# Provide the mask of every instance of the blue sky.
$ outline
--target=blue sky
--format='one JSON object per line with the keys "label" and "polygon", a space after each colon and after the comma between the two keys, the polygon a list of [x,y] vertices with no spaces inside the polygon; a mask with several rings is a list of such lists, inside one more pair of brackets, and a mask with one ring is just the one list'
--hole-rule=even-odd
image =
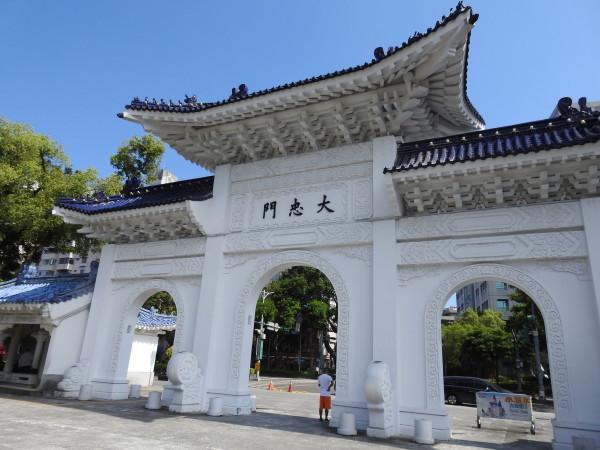
{"label": "blue sky", "polygon": [[[195,94],[204,102],[227,98],[231,88],[245,82],[252,91],[369,61],[374,47],[398,45],[416,30],[423,31],[455,5],[455,0],[422,2],[333,0],[229,2],[170,1],[139,0],[94,2],[5,0],[0,4],[0,41],[3,47],[0,68],[0,115],[8,120],[28,123],[37,131],[48,135],[62,145],[76,169],[95,165],[103,176],[110,173],[109,156],[128,138],[144,131],[137,125],[118,119],[116,115],[133,96],[180,99],[186,94]],[[568,96],[600,100],[600,59],[597,55],[600,31],[595,23],[600,15],[600,2],[595,0],[579,1],[467,1],[481,16],[472,34],[468,74],[468,95],[490,127],[548,117],[559,97]],[[201,176],[206,173],[169,150],[163,164],[183,179]]]}

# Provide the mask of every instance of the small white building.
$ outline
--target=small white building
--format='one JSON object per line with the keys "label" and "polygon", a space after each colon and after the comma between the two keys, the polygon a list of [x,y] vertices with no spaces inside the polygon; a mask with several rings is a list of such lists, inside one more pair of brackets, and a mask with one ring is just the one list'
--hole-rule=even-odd
{"label": "small white building", "polygon": [[[53,391],[67,369],[78,362],[91,304],[97,268],[97,263],[90,274],[49,277],[28,277],[22,274],[17,278],[0,284],[0,385],[17,386],[32,390]],[[176,316],[159,314],[154,311],[141,308],[132,341],[128,378],[132,384],[151,385],[154,377],[154,367],[159,336],[163,332],[175,329]]]}
{"label": "small white building", "polygon": [[129,361],[127,377],[128,381],[132,384],[138,384],[142,386],[149,386],[153,384],[154,376],[154,368],[156,359],[159,340],[159,336],[166,331],[173,331],[176,327],[176,316],[160,314],[153,310],[141,308],[138,314],[138,318]]}

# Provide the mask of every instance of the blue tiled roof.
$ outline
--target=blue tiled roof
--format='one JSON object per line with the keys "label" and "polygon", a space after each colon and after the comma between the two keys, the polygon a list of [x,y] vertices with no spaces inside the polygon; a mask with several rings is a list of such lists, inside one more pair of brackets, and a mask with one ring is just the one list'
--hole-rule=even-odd
{"label": "blue tiled roof", "polygon": [[67,301],[92,291],[94,286],[94,279],[87,275],[81,275],[31,278],[22,280],[18,279],[14,279],[0,284],[0,305],[7,304],[30,304],[53,303],[59,303]]}
{"label": "blue tiled roof", "polygon": [[571,115],[487,130],[401,144],[398,147],[396,158],[392,168],[384,168],[384,173],[405,171],[493,158],[497,158],[574,146],[600,141],[600,116],[575,112]]}
{"label": "blue tiled roof", "polygon": [[56,206],[90,215],[132,209],[143,208],[182,202],[188,200],[204,201],[212,197],[214,176],[200,178],[139,188],[129,192],[114,196],[99,198],[100,197],[76,199],[61,198],[56,202]]}
{"label": "blue tiled roof", "polygon": [[[471,12],[470,23],[474,24],[479,14],[473,14],[470,6],[464,6],[462,1],[459,1],[455,9],[451,9],[449,16],[444,16],[424,33],[416,32],[399,46],[389,48],[387,52],[379,48],[375,50],[375,58],[370,62],[325,74],[254,92],[247,93],[245,85],[240,86],[240,92],[235,92],[227,99],[215,102],[198,102],[195,96],[187,97],[184,102],[175,103],[171,101],[148,99],[141,100],[135,97],[131,103],[125,106],[125,109],[134,110],[183,113],[196,112],[231,103],[268,94],[274,92],[328,79],[365,69],[376,64],[427,36],[456,19],[460,15],[467,11]],[[465,62],[463,79],[464,87],[463,91],[464,99],[471,113],[483,124],[484,120],[471,103],[466,93],[467,79],[466,75],[467,65]],[[469,32],[465,61],[467,60],[470,37]],[[122,117],[121,112],[117,116]]]}
{"label": "blue tiled roof", "polygon": [[172,315],[160,314],[152,310],[141,308],[138,314],[137,325],[138,328],[160,330],[170,330],[175,329],[177,317],[176,315]]}

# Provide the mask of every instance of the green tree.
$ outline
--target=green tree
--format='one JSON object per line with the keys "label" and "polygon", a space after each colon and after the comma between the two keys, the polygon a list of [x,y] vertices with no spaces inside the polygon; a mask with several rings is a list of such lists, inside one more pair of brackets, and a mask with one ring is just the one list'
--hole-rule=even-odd
{"label": "green tree", "polygon": [[161,291],[148,298],[144,304],[143,307],[147,309],[153,308],[157,310],[157,312],[161,314],[176,315],[177,313],[176,306],[174,301],[171,295],[165,291]]}
{"label": "green tree", "polygon": [[507,321],[507,327],[513,333],[518,350],[520,359],[529,363],[531,368],[536,368],[535,359],[535,350],[532,339],[530,337],[530,331],[537,329],[539,338],[539,344],[541,351],[541,362],[548,368],[547,343],[543,318],[539,309],[530,297],[521,290],[517,290],[510,296],[511,300],[515,303],[511,309],[511,316]]}
{"label": "green tree", "polygon": [[265,290],[271,293],[264,301],[258,299],[255,317],[259,318],[262,314],[266,320],[278,323],[282,328],[281,332],[276,334],[275,338],[276,344],[284,332],[294,330],[298,319],[301,323],[302,334],[310,338],[307,342],[311,342],[315,348],[318,341],[316,337],[320,333],[323,338],[323,344],[335,361],[335,347],[331,341],[328,331],[337,332],[337,298],[332,285],[325,275],[315,268],[296,266],[283,272],[279,277],[266,286]]}
{"label": "green tree", "polygon": [[444,364],[447,372],[460,370],[462,375],[474,375],[488,377],[492,374],[497,380],[499,372],[498,365],[512,350],[512,338],[500,313],[489,310],[479,313],[469,308],[461,317],[451,324],[442,325],[442,340]]}
{"label": "green tree", "polygon": [[116,153],[110,159],[111,165],[116,168],[116,173],[122,182],[137,180],[141,185],[145,185],[156,180],[158,173],[161,160],[165,150],[164,144],[159,140],[150,135],[146,135],[142,137],[133,137],[125,144],[118,149]]}
{"label": "green tree", "polygon": [[14,124],[0,118],[0,218],[0,279],[6,279],[14,276],[23,262],[36,262],[44,247],[54,247],[61,251],[71,248],[72,242],[76,242],[76,250],[85,254],[92,243],[84,237],[76,232],[76,226],[65,224],[60,217],[52,215],[53,205],[59,196],[80,197],[90,192],[98,181],[97,172],[92,169],[73,172],[70,168],[68,159],[57,143],[21,124]]}

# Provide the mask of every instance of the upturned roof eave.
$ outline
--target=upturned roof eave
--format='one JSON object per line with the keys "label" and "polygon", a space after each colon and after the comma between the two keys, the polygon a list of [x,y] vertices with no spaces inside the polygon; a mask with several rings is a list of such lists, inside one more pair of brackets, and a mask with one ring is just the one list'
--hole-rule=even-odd
{"label": "upturned roof eave", "polygon": [[[470,31],[473,25],[469,20],[473,14],[469,6],[451,20],[424,35],[421,39],[407,45],[382,59],[335,76],[314,81],[300,82],[290,87],[276,88],[272,91],[229,102],[224,102],[199,111],[187,112],[143,110],[125,108],[123,112],[118,114],[119,117],[145,126],[155,123],[163,123],[173,125],[190,125],[214,127],[243,120],[255,118],[276,112],[290,110],[310,105],[295,105],[298,94],[307,90],[315,91],[321,89],[327,90],[338,98],[353,95],[343,93],[346,89],[343,85],[354,81],[379,75],[387,69],[394,67],[398,62],[402,62],[406,55],[418,46],[424,46],[434,40],[439,34],[447,32],[451,25],[465,27],[465,43],[466,49],[462,58],[463,74],[464,79],[457,94],[453,95],[456,107],[464,117],[463,127],[471,125],[473,129],[483,128],[485,122],[469,100],[466,90],[466,72]],[[407,72],[395,69],[396,77],[387,80],[386,85],[393,85],[401,81],[401,76]],[[264,111],[264,105],[280,105],[278,111]],[[441,40],[427,51],[434,52],[442,42]],[[324,100],[315,100],[312,104],[320,103]]]}

